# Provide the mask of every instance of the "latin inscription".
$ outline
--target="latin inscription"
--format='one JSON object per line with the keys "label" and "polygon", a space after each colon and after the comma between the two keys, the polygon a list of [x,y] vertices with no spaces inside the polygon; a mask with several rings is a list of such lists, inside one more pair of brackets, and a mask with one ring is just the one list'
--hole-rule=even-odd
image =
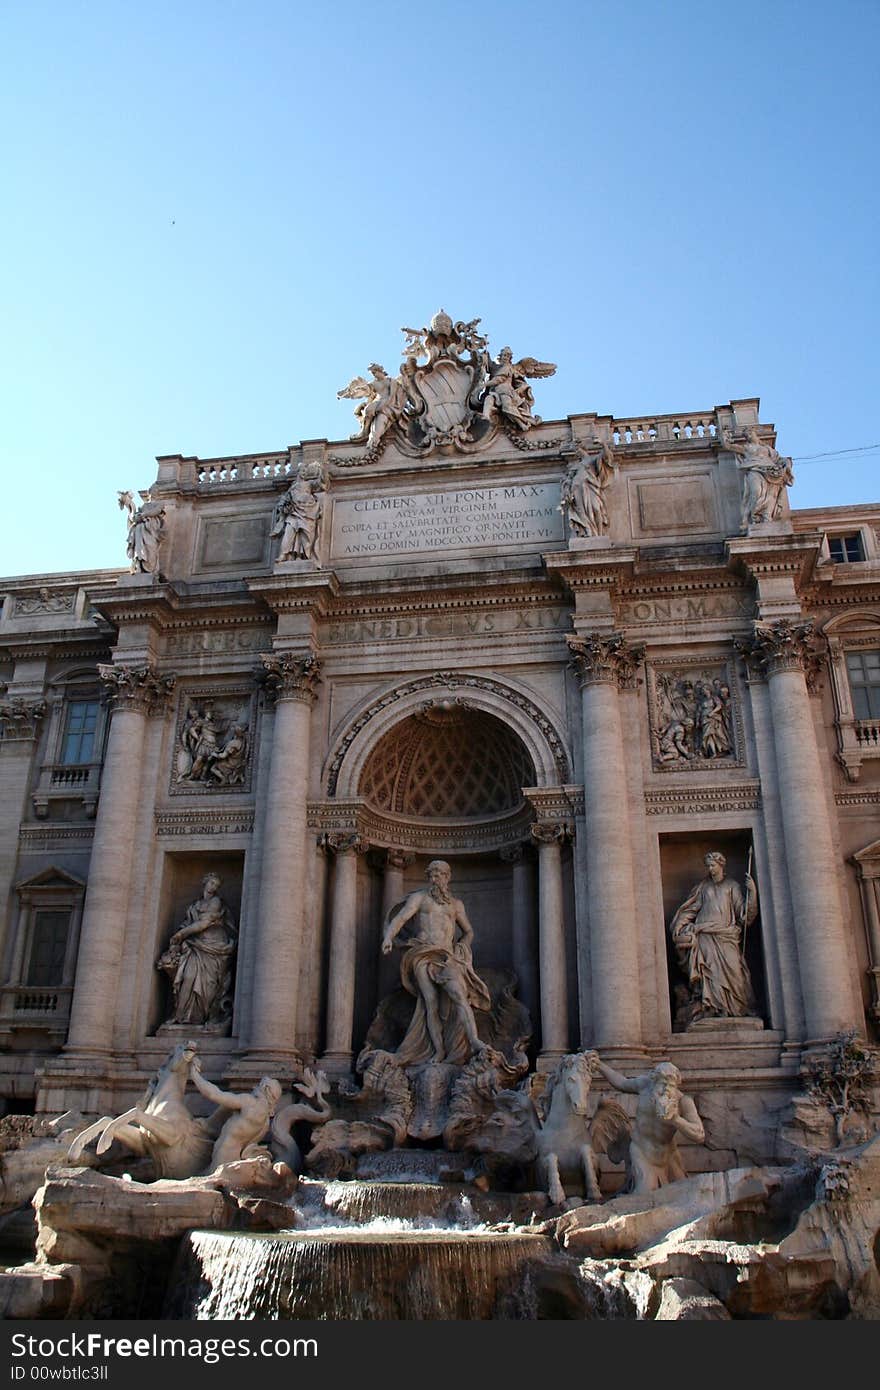
{"label": "latin inscription", "polygon": [[754,605],[751,599],[734,594],[684,596],[665,599],[651,599],[631,601],[621,607],[621,620],[630,623],[656,623],[707,620],[737,617],[751,617],[754,612]]}
{"label": "latin inscription", "polygon": [[499,545],[539,545],[563,539],[563,526],[559,505],[560,491],[558,483],[470,488],[451,491],[337,500],[334,506],[331,549],[333,558],[355,558],[441,550],[456,550]]}
{"label": "latin inscription", "polygon": [[539,608],[483,612],[420,614],[408,614],[382,619],[367,619],[332,623],[329,632],[329,643],[334,644],[362,643],[400,639],[443,637],[462,637],[544,630],[570,630],[570,611],[565,608]]}

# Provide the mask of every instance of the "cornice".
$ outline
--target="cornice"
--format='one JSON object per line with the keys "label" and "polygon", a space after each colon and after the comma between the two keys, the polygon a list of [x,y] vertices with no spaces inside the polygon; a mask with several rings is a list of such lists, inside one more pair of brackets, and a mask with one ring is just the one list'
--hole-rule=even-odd
{"label": "cornice", "polygon": [[571,591],[593,588],[612,588],[618,591],[626,579],[632,577],[638,558],[637,548],[616,547],[589,552],[558,551],[545,553],[544,560],[548,574],[554,575]]}
{"label": "cornice", "polygon": [[328,837],[357,836],[365,847],[398,849],[431,854],[448,853],[486,852],[528,840],[533,813],[530,807],[521,807],[500,817],[477,821],[435,822],[424,819],[387,815],[372,809],[361,799],[341,801],[328,799],[307,803],[307,824],[323,847],[333,847]]}
{"label": "cornice", "polygon": [[271,575],[245,580],[249,593],[263,602],[273,613],[308,612],[320,618],[326,618],[329,604],[339,594],[340,582],[333,570],[316,570],[294,575]]}
{"label": "cornice", "polygon": [[810,533],[771,535],[746,535],[729,538],[725,541],[725,551],[730,569],[735,573],[740,572],[751,578],[757,578],[782,574],[794,576],[799,588],[811,580],[814,566],[822,544],[822,534]]}
{"label": "cornice", "polygon": [[94,823],[80,824],[65,822],[42,822],[38,825],[24,825],[19,830],[19,844],[22,849],[31,851],[49,849],[56,845],[71,842],[79,842],[85,845],[90,843],[94,835]]}
{"label": "cornice", "polygon": [[842,807],[853,805],[880,805],[880,788],[863,788],[858,790],[850,790],[835,792],[834,797],[835,804]]}

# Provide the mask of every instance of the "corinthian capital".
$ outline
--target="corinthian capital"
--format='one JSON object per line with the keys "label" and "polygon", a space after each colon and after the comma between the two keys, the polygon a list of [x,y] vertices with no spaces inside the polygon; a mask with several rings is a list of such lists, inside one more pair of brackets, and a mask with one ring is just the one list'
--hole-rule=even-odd
{"label": "corinthian capital", "polygon": [[0,703],[0,738],[7,741],[30,741],[36,737],[39,722],[45,713],[46,705],[44,700],[26,700],[20,697],[14,697]]}
{"label": "corinthian capital", "polygon": [[812,621],[796,622],[789,619],[780,619],[769,625],[756,624],[754,634],[747,639],[735,639],[735,645],[753,675],[768,677],[783,671],[796,670],[804,672],[808,689],[816,690],[821,670],[828,656],[819,648]]}
{"label": "corinthian capital", "polygon": [[572,656],[572,664],[578,675],[582,685],[598,683],[616,683],[620,689],[635,689],[637,667],[643,661],[645,648],[640,645],[628,645],[622,633],[603,634],[593,633],[583,636],[568,635],[567,640]]}
{"label": "corinthian capital", "polygon": [[113,709],[123,708],[149,714],[155,714],[161,712],[176,683],[175,674],[161,675],[150,665],[145,663],[137,666],[128,666],[121,664],[98,664],[98,673],[105,686],[105,695]]}
{"label": "corinthian capital", "polygon": [[270,653],[262,655],[262,678],[267,693],[273,700],[298,700],[312,705],[317,698],[317,687],[321,680],[320,665],[314,654],[299,655],[291,653]]}

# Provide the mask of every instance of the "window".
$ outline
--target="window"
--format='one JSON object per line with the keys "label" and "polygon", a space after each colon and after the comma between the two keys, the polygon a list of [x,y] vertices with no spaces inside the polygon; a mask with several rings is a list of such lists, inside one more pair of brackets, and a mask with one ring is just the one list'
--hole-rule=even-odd
{"label": "window", "polygon": [[28,965],[23,983],[33,986],[46,987],[64,984],[64,970],[67,951],[69,930],[72,913],[68,910],[37,910],[34,915]]}
{"label": "window", "polygon": [[867,720],[880,719],[880,649],[874,650],[852,651],[846,653],[846,664],[852,698],[854,715],[857,720]]}
{"label": "window", "polygon": [[851,534],[827,537],[830,557],[832,563],[850,563],[863,561],[865,557],[861,534],[857,532]]}
{"label": "window", "polygon": [[62,741],[60,763],[68,766],[90,763],[93,756],[99,709],[99,702],[95,700],[76,700],[68,703],[63,737]]}
{"label": "window", "polygon": [[43,1035],[37,1047],[62,1045],[66,1037],[73,987],[85,882],[59,866],[50,866],[17,885],[19,904],[18,922],[12,933],[8,978],[0,987],[0,1047],[11,1044],[23,1029],[31,1039],[35,1033]]}

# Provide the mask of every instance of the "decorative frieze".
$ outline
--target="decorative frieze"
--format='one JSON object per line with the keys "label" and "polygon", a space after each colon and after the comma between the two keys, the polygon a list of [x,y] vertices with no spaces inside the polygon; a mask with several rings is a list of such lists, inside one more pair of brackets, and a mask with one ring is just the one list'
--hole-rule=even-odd
{"label": "decorative frieze", "polygon": [[94,836],[94,823],[85,824],[67,823],[44,823],[38,826],[32,825],[23,825],[19,832],[19,843],[21,851],[30,853],[49,851],[60,845],[88,848]]}
{"label": "decorative frieze", "polygon": [[741,766],[744,741],[740,709],[733,696],[731,676],[726,663],[692,665],[652,663],[648,672],[648,699],[653,769],[663,772]]}
{"label": "decorative frieze", "polygon": [[166,640],[166,651],[173,656],[232,655],[239,653],[250,653],[271,647],[271,629],[268,625],[213,628],[209,626],[170,632]]}
{"label": "decorative frieze", "polygon": [[43,587],[35,594],[17,595],[14,600],[12,612],[14,617],[25,617],[73,613],[76,595],[75,591],[59,592]]}
{"label": "decorative frieze", "polygon": [[261,656],[262,667],[260,672],[264,689],[268,697],[273,701],[294,700],[313,705],[317,699],[317,688],[322,679],[319,660],[312,654],[300,655],[290,653],[269,653]]}
{"label": "decorative frieze", "polygon": [[760,785],[758,781],[695,787],[665,787],[660,790],[649,790],[645,796],[645,810],[650,815],[663,814],[687,816],[756,810],[760,803]]}
{"label": "decorative frieze", "polygon": [[345,837],[357,833],[371,846],[385,848],[405,854],[448,854],[476,852],[498,852],[502,847],[528,840],[532,812],[524,807],[503,817],[477,823],[438,824],[416,819],[404,823],[400,817],[385,816],[366,807],[363,801],[338,801],[330,800],[308,803],[308,828],[317,834],[319,844],[323,845],[327,836],[337,834]]}
{"label": "decorative frieze", "polygon": [[98,673],[105,686],[105,695],[112,709],[125,708],[149,714],[158,714],[162,712],[176,682],[176,674],[161,675],[150,665],[127,666],[122,664],[98,664]]}
{"label": "decorative frieze", "polygon": [[645,648],[641,645],[629,645],[624,635],[618,632],[606,635],[598,633],[566,637],[572,656],[572,664],[582,685],[601,683],[616,683],[620,689],[634,689],[637,683],[637,670],[644,657]]}
{"label": "decorative frieze", "polygon": [[47,707],[45,700],[25,700],[19,696],[0,702],[0,740],[6,742],[34,740],[37,735],[40,721],[44,716]]}
{"label": "decorative frieze", "polygon": [[156,833],[159,838],[172,837],[251,834],[254,821],[253,812],[234,808],[211,807],[177,811],[162,811],[156,813]]}

